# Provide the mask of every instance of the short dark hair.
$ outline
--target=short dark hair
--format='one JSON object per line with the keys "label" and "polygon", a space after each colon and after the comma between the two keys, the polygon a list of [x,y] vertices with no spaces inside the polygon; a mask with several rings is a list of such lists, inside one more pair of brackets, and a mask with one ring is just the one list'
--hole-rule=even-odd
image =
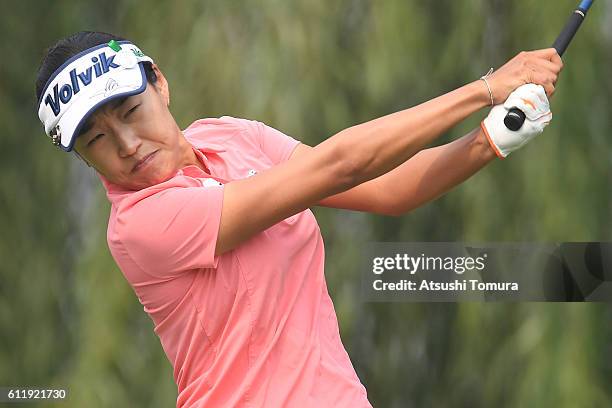
{"label": "short dark hair", "polygon": [[[120,36],[104,32],[80,31],[58,41],[52,46],[46,49],[40,66],[38,70],[36,82],[36,100],[39,101],[44,87],[51,76],[63,63],[73,56],[94,46],[107,43],[113,39],[118,41],[127,39]],[[158,80],[150,62],[144,62],[144,67],[148,83],[154,83]]]}

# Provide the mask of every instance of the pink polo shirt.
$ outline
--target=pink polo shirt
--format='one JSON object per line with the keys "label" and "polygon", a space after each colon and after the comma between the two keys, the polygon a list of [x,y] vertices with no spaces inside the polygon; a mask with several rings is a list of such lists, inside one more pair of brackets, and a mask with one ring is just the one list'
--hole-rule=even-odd
{"label": "pink polo shirt", "polygon": [[196,120],[183,133],[210,174],[193,165],[182,168],[168,181],[137,191],[125,190],[100,176],[112,205],[107,232],[108,244],[113,257],[155,325],[154,329],[171,364],[178,389],[177,407],[370,407],[366,393],[341,342],[335,311],[327,289],[324,274],[324,246],[318,225],[311,211],[307,210],[283,220],[221,256],[214,256],[222,206],[224,184],[253,175],[288,159],[298,141],[260,122],[225,116]]}

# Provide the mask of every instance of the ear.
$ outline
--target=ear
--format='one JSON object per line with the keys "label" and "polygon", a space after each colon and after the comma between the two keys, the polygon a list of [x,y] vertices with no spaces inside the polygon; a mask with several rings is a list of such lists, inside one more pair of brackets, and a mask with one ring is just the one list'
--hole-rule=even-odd
{"label": "ear", "polygon": [[170,100],[170,93],[168,83],[165,77],[160,70],[158,66],[154,63],[152,63],[152,68],[156,75],[157,79],[155,83],[153,84],[156,90],[161,96],[167,106],[169,106]]}

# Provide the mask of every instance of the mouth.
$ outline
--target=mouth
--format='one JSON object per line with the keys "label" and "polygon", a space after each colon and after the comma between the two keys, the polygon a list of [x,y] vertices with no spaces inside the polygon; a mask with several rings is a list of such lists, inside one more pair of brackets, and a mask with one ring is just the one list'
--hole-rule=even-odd
{"label": "mouth", "polygon": [[136,165],[132,168],[132,173],[138,172],[137,171],[144,167],[152,161],[152,159],[158,151],[158,150],[155,151],[147,155],[138,161]]}

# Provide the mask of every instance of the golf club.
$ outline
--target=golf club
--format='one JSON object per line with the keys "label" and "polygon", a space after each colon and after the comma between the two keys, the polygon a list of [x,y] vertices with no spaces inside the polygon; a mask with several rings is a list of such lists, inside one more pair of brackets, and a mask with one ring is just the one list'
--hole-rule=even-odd
{"label": "golf club", "polygon": [[[562,56],[565,51],[584,20],[588,11],[594,0],[583,0],[571,16],[560,34],[555,41],[552,47],[556,49],[559,55]],[[524,113],[519,108],[512,108],[507,114],[503,121],[508,130],[517,131],[522,127],[526,117]]]}

